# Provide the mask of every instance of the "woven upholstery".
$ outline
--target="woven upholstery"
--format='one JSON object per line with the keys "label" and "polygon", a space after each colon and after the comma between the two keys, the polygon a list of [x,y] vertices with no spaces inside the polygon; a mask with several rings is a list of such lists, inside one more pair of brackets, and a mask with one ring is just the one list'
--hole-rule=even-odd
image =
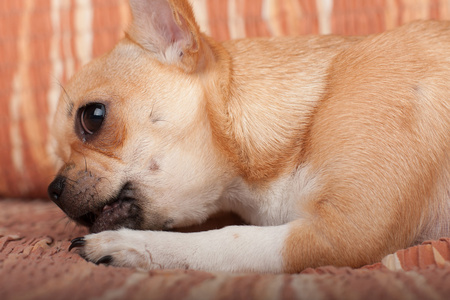
{"label": "woven upholstery", "polygon": [[146,272],[134,269],[100,266],[84,261],[74,250],[67,252],[71,239],[87,233],[86,229],[67,222],[62,211],[57,207],[48,201],[21,201],[16,199],[0,201],[0,300],[35,299],[68,299],[72,300],[101,299],[193,299],[231,299],[236,300],[273,299],[347,299],[420,300],[425,299],[450,300],[450,237],[398,251],[384,259],[382,263],[366,266],[360,269],[340,268],[326,266],[314,269],[307,269],[300,274],[274,274],[207,272],[188,270],[157,270]]}

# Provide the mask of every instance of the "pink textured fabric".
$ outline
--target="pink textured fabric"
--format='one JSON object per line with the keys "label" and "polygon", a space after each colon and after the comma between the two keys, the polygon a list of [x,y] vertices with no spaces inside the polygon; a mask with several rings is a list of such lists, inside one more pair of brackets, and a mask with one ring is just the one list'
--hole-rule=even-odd
{"label": "pink textured fabric", "polygon": [[[84,261],[76,253],[67,251],[71,239],[87,233],[84,228],[78,227],[68,220],[60,210],[50,202],[36,201],[0,200],[0,300],[25,299],[144,299],[342,299],[450,299],[450,238],[430,242],[423,245],[399,251],[392,255],[400,257],[402,268],[394,271],[380,263],[358,269],[327,267],[306,270],[300,274],[240,274],[177,270],[159,270],[147,272],[131,269],[100,266]],[[428,258],[436,257],[436,250],[444,260]]]}

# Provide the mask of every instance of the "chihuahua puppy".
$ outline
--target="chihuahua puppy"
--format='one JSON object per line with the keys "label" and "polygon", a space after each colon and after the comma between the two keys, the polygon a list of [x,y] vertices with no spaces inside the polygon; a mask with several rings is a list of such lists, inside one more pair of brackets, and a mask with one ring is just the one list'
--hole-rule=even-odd
{"label": "chihuahua puppy", "polygon": [[[314,36],[247,39],[219,43],[200,32],[189,3],[184,0],[130,0],[133,20],[125,36],[112,51],[86,65],[69,82],[58,104],[53,131],[63,165],[48,190],[52,200],[73,220],[89,227],[92,233],[71,243],[87,261],[145,269],[164,268],[186,268],[216,271],[298,272],[306,268],[327,265],[357,267],[378,261],[387,254],[425,240],[448,236],[450,229],[450,23],[433,21],[413,23],[382,34],[365,37]],[[174,232],[176,228],[204,222],[209,216],[220,211],[235,212],[249,225],[192,233]]]}

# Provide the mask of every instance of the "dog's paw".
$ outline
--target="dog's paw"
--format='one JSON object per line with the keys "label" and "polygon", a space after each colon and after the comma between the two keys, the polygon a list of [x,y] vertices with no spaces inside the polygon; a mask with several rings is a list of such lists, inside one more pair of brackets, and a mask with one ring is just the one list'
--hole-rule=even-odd
{"label": "dog's paw", "polygon": [[141,232],[130,230],[120,230],[118,231],[106,231],[95,234],[85,235],[87,236],[74,239],[69,247],[69,251],[75,248],[79,249],[79,254],[86,260],[98,264],[112,265],[118,267],[142,268],[147,270],[161,268],[161,265],[152,261],[152,256],[146,243],[146,238],[148,239],[152,232]]}

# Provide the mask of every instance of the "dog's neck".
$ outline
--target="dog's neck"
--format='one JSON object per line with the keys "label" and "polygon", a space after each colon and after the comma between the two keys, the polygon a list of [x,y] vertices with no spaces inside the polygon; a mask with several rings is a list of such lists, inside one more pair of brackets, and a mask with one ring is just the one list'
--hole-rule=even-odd
{"label": "dog's neck", "polygon": [[[303,150],[302,140],[307,132],[312,114],[326,90],[326,81],[327,71],[335,54],[345,47],[344,38],[331,37],[325,41],[312,38],[305,38],[303,44],[288,38],[244,40],[231,42],[214,46],[217,62],[221,66],[214,70],[212,75],[205,76],[207,84],[208,111],[214,135],[218,146],[232,159],[243,178],[249,183],[264,183],[272,180],[295,169],[301,162]],[[288,55],[284,48],[298,48],[297,53]]]}

